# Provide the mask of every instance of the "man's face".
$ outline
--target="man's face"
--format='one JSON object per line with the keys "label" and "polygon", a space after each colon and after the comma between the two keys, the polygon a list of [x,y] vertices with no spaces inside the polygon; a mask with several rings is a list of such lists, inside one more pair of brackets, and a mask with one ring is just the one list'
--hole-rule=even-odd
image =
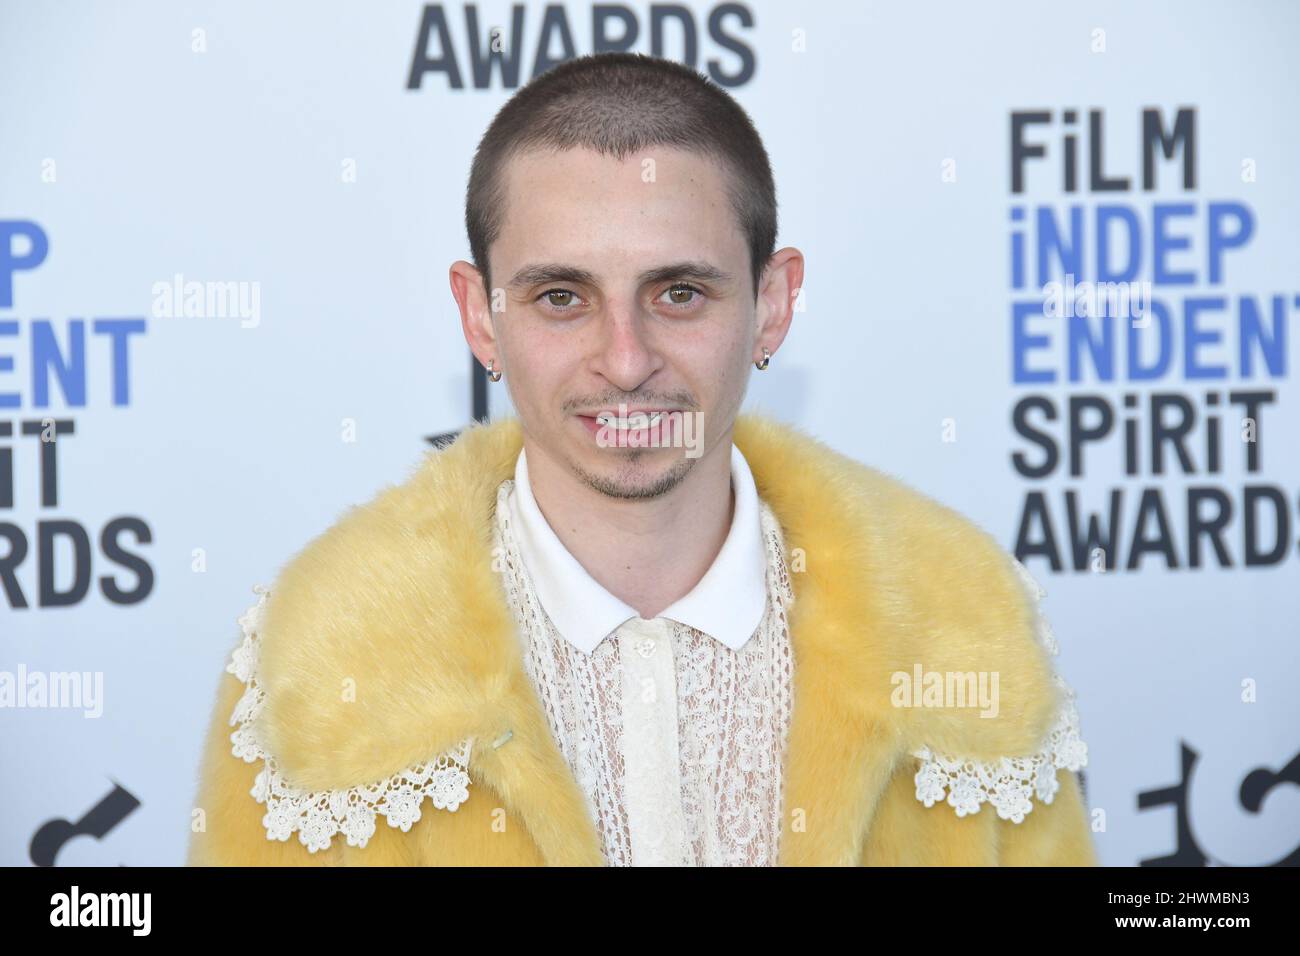
{"label": "man's face", "polygon": [[[508,197],[502,229],[490,252],[493,311],[498,360],[529,443],[530,460],[540,452],[598,491],[616,497],[656,496],[674,487],[699,460],[721,446],[729,452],[731,430],[747,384],[757,330],[748,248],[727,198],[724,171],[712,161],[681,150],[655,148],[621,162],[584,149],[531,153],[512,159],[504,171]],[[681,414],[665,416],[661,430],[622,432],[601,425],[601,412],[618,413],[622,402],[630,409],[661,409]]]}

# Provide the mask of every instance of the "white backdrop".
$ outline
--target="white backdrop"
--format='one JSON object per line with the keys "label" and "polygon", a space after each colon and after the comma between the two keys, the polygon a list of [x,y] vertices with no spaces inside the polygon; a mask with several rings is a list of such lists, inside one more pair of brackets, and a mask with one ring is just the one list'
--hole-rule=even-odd
{"label": "white backdrop", "polygon": [[[1064,564],[1026,552],[1063,654],[1056,660],[1078,692],[1102,860],[1115,866],[1171,858],[1233,865],[1277,863],[1300,847],[1300,136],[1295,105],[1300,8],[1292,3],[689,3],[696,66],[716,76],[751,112],[771,154],[781,204],[780,244],[802,248],[807,258],[804,309],[768,372],[754,376],[750,401],[963,511],[1014,551],[1027,501],[1041,491]],[[513,90],[498,71],[477,85],[469,48],[507,26],[507,44],[530,77],[544,4],[526,3],[522,36],[509,42],[510,4],[428,5],[429,24],[444,16],[461,86],[437,68],[407,88],[426,7],[420,3],[4,4],[0,7],[0,863],[179,864],[187,842],[199,747],[241,612],[294,553],[349,506],[402,479],[423,455],[427,436],[459,429],[470,417],[470,363],[445,275],[467,253],[462,196],[476,138]],[[1039,309],[1015,336],[1017,303],[1034,303],[1040,215],[1064,228],[1076,206],[1086,231],[1077,281],[1097,279],[1095,217],[1103,205],[1127,210],[1140,229],[1137,279],[1149,281],[1169,320],[1170,366],[1140,380],[1127,368],[1126,324],[1118,320],[1113,379],[1069,375],[1067,322]],[[1171,446],[1157,475],[1147,454],[1150,395],[1185,398],[1195,422],[1184,474]],[[1097,513],[1120,491],[1119,544],[1075,568],[1067,523],[1066,493]],[[1223,530],[1224,567],[1204,537],[1199,567],[1189,568],[1188,488],[1215,489],[1232,508]],[[1116,414],[1111,437],[1085,445],[1083,474],[1071,476],[1066,453],[1071,399],[1100,396]],[[223,317],[168,315],[161,288],[186,281],[236,283]],[[1017,433],[1012,409],[1039,398],[1057,415],[1026,418],[1064,446],[1060,463],[1045,479],[1017,473],[1016,454],[1041,463],[1043,448]],[[1152,549],[1128,569],[1140,498],[1157,488],[1175,561]],[[1155,189],[1143,189],[1143,110],[1170,132],[1184,109],[1189,131],[1172,160],[1157,155]],[[100,694],[38,707],[22,688],[60,671],[101,675]],[[647,3],[625,8],[638,28],[632,49],[686,60],[687,30],[666,21],[653,50],[654,17]],[[1260,501],[1253,529],[1264,552],[1281,535],[1280,560],[1244,567],[1247,488],[1267,485],[1282,497]],[[1024,191],[1012,192],[1013,113],[1043,112],[1022,134],[1043,156],[1024,159]],[[575,55],[593,51],[592,4],[563,4]],[[39,606],[45,590],[67,592],[80,531],[86,591],[67,606]],[[1253,441],[1242,441],[1244,412],[1228,392],[1261,391]],[[1219,416],[1221,468],[1207,467],[1205,416]],[[1144,452],[1133,475],[1123,464],[1125,418]],[[1063,160],[1073,136],[1078,188],[1068,192]],[[1099,165],[1091,163],[1090,110],[1100,111]],[[1031,267],[1013,287],[1015,235]],[[1241,209],[1212,232],[1211,203]],[[1097,191],[1089,177],[1128,178],[1127,188]],[[1238,215],[1249,215],[1252,233],[1231,249]],[[41,444],[46,418],[65,423],[55,443]],[[64,819],[99,835],[63,839]],[[553,23],[551,56],[563,56],[563,32]],[[1190,151],[1195,184],[1185,189],[1183,158]]]}

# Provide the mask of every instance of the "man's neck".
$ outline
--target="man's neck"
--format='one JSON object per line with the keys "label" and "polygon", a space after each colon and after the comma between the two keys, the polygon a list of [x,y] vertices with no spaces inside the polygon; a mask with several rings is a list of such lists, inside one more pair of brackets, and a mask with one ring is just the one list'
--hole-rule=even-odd
{"label": "man's neck", "polygon": [[565,547],[598,583],[649,620],[691,591],[712,565],[729,533],[734,509],[734,491],[731,487],[731,435],[727,435],[698,460],[682,480],[668,492],[656,498],[613,498],[594,489],[573,474],[567,466],[525,440],[529,484],[540,511]]}

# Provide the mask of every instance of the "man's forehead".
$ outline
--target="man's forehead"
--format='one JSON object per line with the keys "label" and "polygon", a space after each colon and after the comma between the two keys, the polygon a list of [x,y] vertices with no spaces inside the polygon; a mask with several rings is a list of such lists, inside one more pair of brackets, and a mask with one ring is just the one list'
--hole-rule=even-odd
{"label": "man's forehead", "polygon": [[728,180],[712,160],[678,149],[655,148],[619,160],[585,148],[560,151],[531,151],[508,160],[502,180],[505,222],[515,219],[533,229],[553,224],[563,229],[577,222],[599,222],[602,215],[653,217],[657,214],[675,217],[677,225],[690,224],[681,213],[689,205],[692,220],[716,214],[725,215],[729,209]]}
{"label": "man's forehead", "polygon": [[[711,160],[676,148],[653,147],[621,160],[586,149],[529,152],[512,159],[507,167],[505,213],[494,249],[494,276],[500,267],[512,273],[507,280],[512,287],[534,281],[608,281],[630,276],[646,282],[648,271],[694,263],[701,266],[699,281],[727,281],[735,264],[727,260],[747,255],[747,244],[737,225],[722,176]],[[559,275],[553,268],[560,265],[576,270],[572,276]],[[713,271],[712,280],[702,273]]]}

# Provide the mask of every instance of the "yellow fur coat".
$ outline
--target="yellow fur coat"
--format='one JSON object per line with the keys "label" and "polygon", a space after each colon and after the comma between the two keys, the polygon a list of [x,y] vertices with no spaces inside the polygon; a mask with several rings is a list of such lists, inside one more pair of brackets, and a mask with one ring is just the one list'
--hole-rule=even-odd
{"label": "yellow fur coat", "polygon": [[[523,669],[504,590],[492,558],[492,518],[498,484],[511,476],[523,437],[517,418],[467,428],[450,447],[429,451],[408,479],[347,512],[288,563],[244,619],[246,636],[221,683],[203,754],[188,860],[191,865],[601,865],[600,838]],[[794,701],[786,761],[780,861],[785,865],[1096,865],[1089,824],[1077,774],[1086,748],[1060,729],[1072,695],[1054,673],[1033,584],[992,537],[961,516],[884,473],[845,457],[791,426],[749,412],[738,417],[732,437],[750,465],[758,490],[782,525],[795,599],[788,616],[794,659]],[[928,672],[997,673],[1000,701],[996,718],[971,707],[898,706],[895,677],[919,666]]]}

